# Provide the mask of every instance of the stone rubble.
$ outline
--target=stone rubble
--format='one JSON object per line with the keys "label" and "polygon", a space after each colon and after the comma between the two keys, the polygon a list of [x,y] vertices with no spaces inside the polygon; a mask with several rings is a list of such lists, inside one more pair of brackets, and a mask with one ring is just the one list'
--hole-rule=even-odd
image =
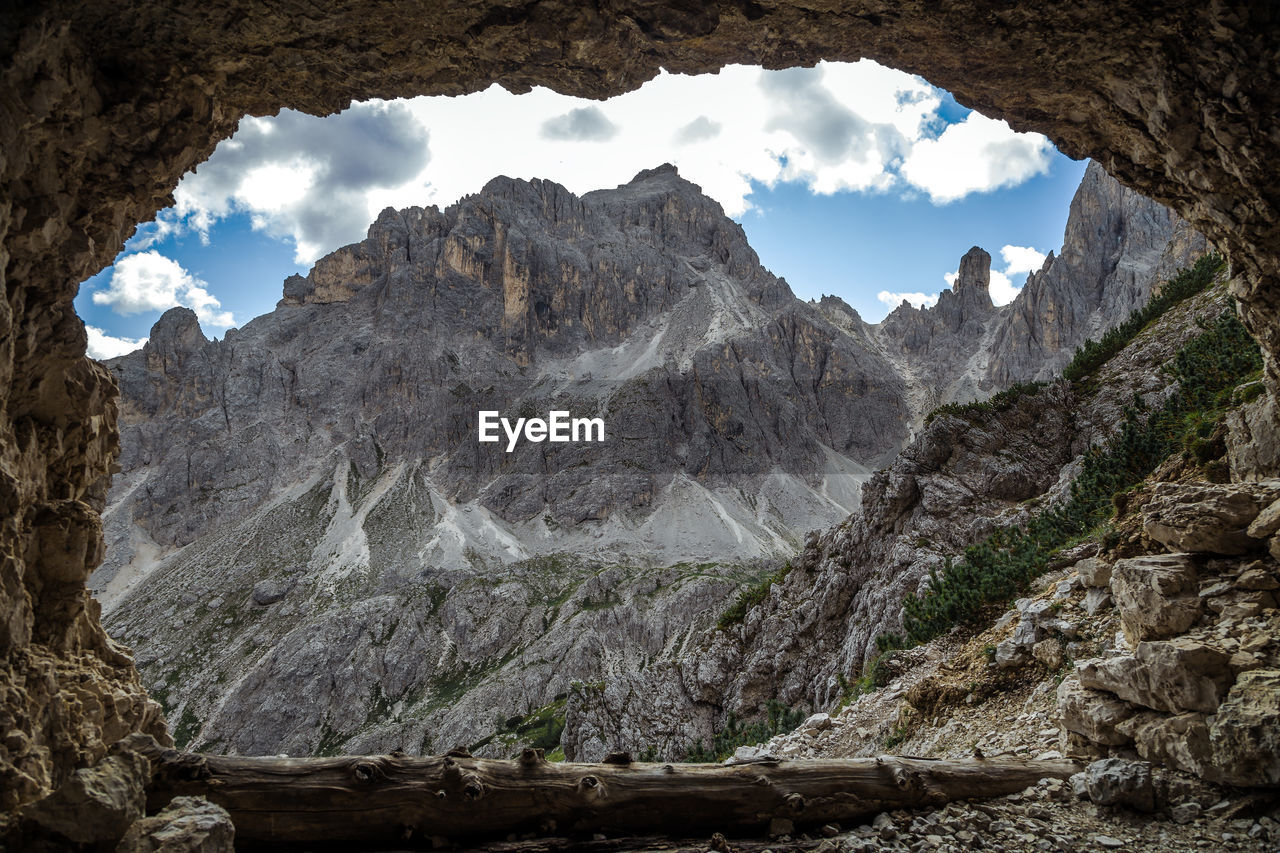
{"label": "stone rubble", "polygon": [[[1267,556],[1260,536],[1247,554],[1223,556],[1223,533],[1206,517],[1234,527],[1245,523],[1222,514],[1222,495],[1240,494],[1235,488],[1199,484],[1161,493],[1194,498],[1205,510],[1166,503],[1162,516],[1195,531],[1201,542],[1218,543],[1216,552],[1151,554],[1117,560],[1107,554],[1088,557],[1036,581],[1040,594],[1021,599],[988,629],[961,641],[945,636],[908,653],[911,662],[882,689],[855,698],[820,727],[808,725],[740,753],[799,758],[894,753],[943,757],[977,756],[1076,757],[1085,764],[1066,786],[1043,781],[1036,791],[988,803],[952,804],[931,813],[907,811],[884,815],[836,839],[849,851],[1019,850],[1268,851],[1280,850],[1280,800],[1273,791],[1280,782],[1280,615],[1270,594],[1280,586],[1280,567]],[[1176,613],[1194,600],[1195,619],[1176,632],[1185,617],[1152,619],[1151,613]],[[1063,648],[1062,661],[1034,654],[1037,645],[1053,639]],[[1090,593],[1110,588],[1116,604],[1089,609]],[[1171,548],[1190,541],[1181,527],[1169,527]],[[1150,629],[1161,639],[1141,638]]]}
{"label": "stone rubble", "polygon": [[179,796],[175,798],[155,815],[137,820],[129,828],[116,848],[116,853],[233,853],[235,829],[229,814],[222,808],[202,797]]}

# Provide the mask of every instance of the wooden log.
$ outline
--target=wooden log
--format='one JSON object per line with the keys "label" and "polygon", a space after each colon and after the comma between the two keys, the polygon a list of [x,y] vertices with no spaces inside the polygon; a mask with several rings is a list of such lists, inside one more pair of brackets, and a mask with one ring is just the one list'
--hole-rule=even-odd
{"label": "wooden log", "polygon": [[992,759],[938,760],[900,757],[830,760],[768,760],[732,765],[631,763],[619,755],[602,764],[547,763],[540,750],[526,750],[518,760],[479,759],[458,751],[445,756],[413,757],[401,754],[326,758],[241,757],[187,754],[155,747],[149,750],[154,772],[148,806],[158,808],[177,795],[204,795],[227,810],[235,823],[238,843],[350,843],[411,845],[445,837],[451,841],[506,838],[510,833],[543,835],[591,833],[662,834],[676,837],[715,832],[740,835],[765,832],[775,819],[789,820],[798,827],[838,822],[849,825],[887,809],[939,805],[954,799],[985,798],[1021,791],[1044,777],[1065,779],[1082,768],[1070,760],[1034,761]]}

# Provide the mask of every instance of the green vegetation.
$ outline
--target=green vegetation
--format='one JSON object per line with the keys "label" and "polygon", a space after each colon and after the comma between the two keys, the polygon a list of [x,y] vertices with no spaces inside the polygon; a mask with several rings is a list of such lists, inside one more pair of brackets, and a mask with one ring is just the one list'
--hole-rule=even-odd
{"label": "green vegetation", "polygon": [[178,749],[184,749],[190,745],[201,728],[201,722],[187,704],[183,710],[173,730],[174,743]]}
{"label": "green vegetation", "polygon": [[[1024,527],[1002,528],[983,541],[966,548],[960,561],[946,560],[942,571],[932,570],[924,596],[909,595],[904,603],[905,644],[921,644],[961,623],[971,622],[994,606],[1003,604],[1025,589],[1028,582],[1046,570],[1049,559],[1060,548],[1108,521],[1114,512],[1113,497],[1141,482],[1173,452],[1184,451],[1203,462],[1213,457],[1206,444],[1226,411],[1236,404],[1232,396],[1237,384],[1254,378],[1262,366],[1260,351],[1230,308],[1211,323],[1202,323],[1203,332],[1183,346],[1165,370],[1180,383],[1178,389],[1159,409],[1147,410],[1138,396],[1126,410],[1119,434],[1104,446],[1090,449],[1063,505],[1041,511]],[[904,638],[889,636],[878,638],[881,651],[904,646]]]}
{"label": "green vegetation", "polygon": [[1143,308],[1133,311],[1126,321],[1108,330],[1098,343],[1088,339],[1076,352],[1072,360],[1063,371],[1063,377],[1070,381],[1081,381],[1093,373],[1131,342],[1142,330],[1179,302],[1203,292],[1225,267],[1225,260],[1218,253],[1209,253],[1202,257],[1190,268],[1182,270],[1165,284],[1158,294],[1152,297]]}
{"label": "green vegetation", "polygon": [[565,714],[566,698],[562,697],[523,716],[514,716],[501,721],[497,732],[468,747],[473,752],[493,742],[514,746],[518,744],[548,751],[552,756],[559,750],[559,759],[548,756],[550,760],[565,760],[560,741],[565,725]]}
{"label": "green vegetation", "polygon": [[742,592],[732,606],[722,614],[717,623],[717,627],[721,630],[742,622],[747,612],[766,598],[771,587],[776,583],[781,583],[792,570],[792,563],[788,560],[784,565],[775,571],[766,575]]}
{"label": "green vegetation", "polygon": [[1010,408],[1022,397],[1035,395],[1048,384],[1044,382],[1023,382],[997,393],[985,400],[962,403],[949,403],[939,407],[927,414],[924,420],[925,425],[930,424],[938,415],[953,415],[968,419],[980,414],[1001,412]]}
{"label": "green vegetation", "polygon": [[[842,674],[837,674],[837,680],[841,690],[836,710],[841,710],[861,696],[872,693],[889,682],[890,675],[885,663],[893,649],[882,648],[866,669],[865,674],[851,682]],[[894,646],[895,650],[901,646]]]}
{"label": "green vegetation", "polygon": [[908,725],[901,722],[896,724],[888,736],[886,736],[884,743],[885,748],[891,750],[902,744],[906,740],[910,733]]}
{"label": "green vegetation", "polygon": [[315,750],[315,756],[329,757],[341,754],[343,745],[351,734],[344,734],[332,728],[326,719],[322,724],[319,740]]}
{"label": "green vegetation", "polygon": [[722,761],[732,755],[739,746],[752,745],[765,742],[774,736],[792,731],[805,719],[802,711],[788,708],[773,699],[767,703],[767,713],[764,719],[745,724],[731,711],[724,727],[714,735],[710,749],[705,748],[701,740],[688,752],[684,760],[691,763],[708,763]]}

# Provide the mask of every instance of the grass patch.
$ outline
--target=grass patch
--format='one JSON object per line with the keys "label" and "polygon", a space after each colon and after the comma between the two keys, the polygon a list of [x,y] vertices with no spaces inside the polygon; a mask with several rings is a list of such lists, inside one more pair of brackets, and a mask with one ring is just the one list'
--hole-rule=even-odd
{"label": "grass patch", "polygon": [[174,745],[180,750],[184,749],[191,744],[201,727],[202,723],[188,705],[184,707],[178,721],[173,730]]}
{"label": "grass patch", "polygon": [[741,593],[732,606],[722,614],[717,623],[717,629],[724,630],[733,625],[741,623],[750,609],[764,601],[773,585],[782,582],[792,570],[792,563],[788,560],[784,565],[775,571],[766,575]]}
{"label": "grass patch", "polygon": [[558,760],[564,761],[564,754],[560,743],[565,725],[566,698],[560,698],[523,716],[514,716],[500,721],[500,726],[495,733],[470,746],[469,750],[473,752],[494,742],[510,746],[519,745],[543,749],[550,753],[547,760],[557,760],[551,757],[558,751],[560,756]]}

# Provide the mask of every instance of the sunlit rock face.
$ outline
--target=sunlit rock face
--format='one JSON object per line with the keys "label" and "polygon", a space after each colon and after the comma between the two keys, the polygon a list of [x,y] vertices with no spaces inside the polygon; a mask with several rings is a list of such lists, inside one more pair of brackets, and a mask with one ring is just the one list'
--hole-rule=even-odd
{"label": "sunlit rock face", "polygon": [[1270,119],[1278,112],[1275,10],[1259,3],[1171,3],[1158,10],[1080,0],[1047,7],[977,1],[939,6],[923,1],[853,8],[843,3],[622,4],[539,3],[517,8],[459,1],[415,7],[355,2],[321,17],[312,4],[280,3],[243,10],[174,2],[120,6],[71,2],[13,6],[0,15],[5,119],[0,126],[0,269],[7,297],[0,307],[0,381],[6,404],[0,419],[0,467],[6,524],[0,533],[3,682],[12,723],[26,737],[0,764],[14,798],[30,799],[102,749],[112,730],[78,724],[97,710],[47,716],[29,688],[46,659],[50,685],[76,685],[88,708],[120,708],[125,729],[152,726],[127,657],[116,658],[86,604],[83,580],[100,558],[98,520],[115,445],[112,384],[106,373],[84,361],[85,333],[71,306],[78,282],[110,262],[136,223],[166,204],[180,175],[204,159],[244,114],[265,115],[287,106],[314,113],[334,112],[356,98],[473,92],[497,81],[518,92],[542,84],[566,93],[601,97],[635,88],[662,68],[681,73],[710,71],[737,61],[777,67],[866,56],[925,76],[970,106],[1049,136],[1069,155],[1094,157],[1122,182],[1170,206],[1232,256],[1245,319],[1264,345],[1273,391],[1280,343],[1280,217],[1277,212],[1280,161]]}

